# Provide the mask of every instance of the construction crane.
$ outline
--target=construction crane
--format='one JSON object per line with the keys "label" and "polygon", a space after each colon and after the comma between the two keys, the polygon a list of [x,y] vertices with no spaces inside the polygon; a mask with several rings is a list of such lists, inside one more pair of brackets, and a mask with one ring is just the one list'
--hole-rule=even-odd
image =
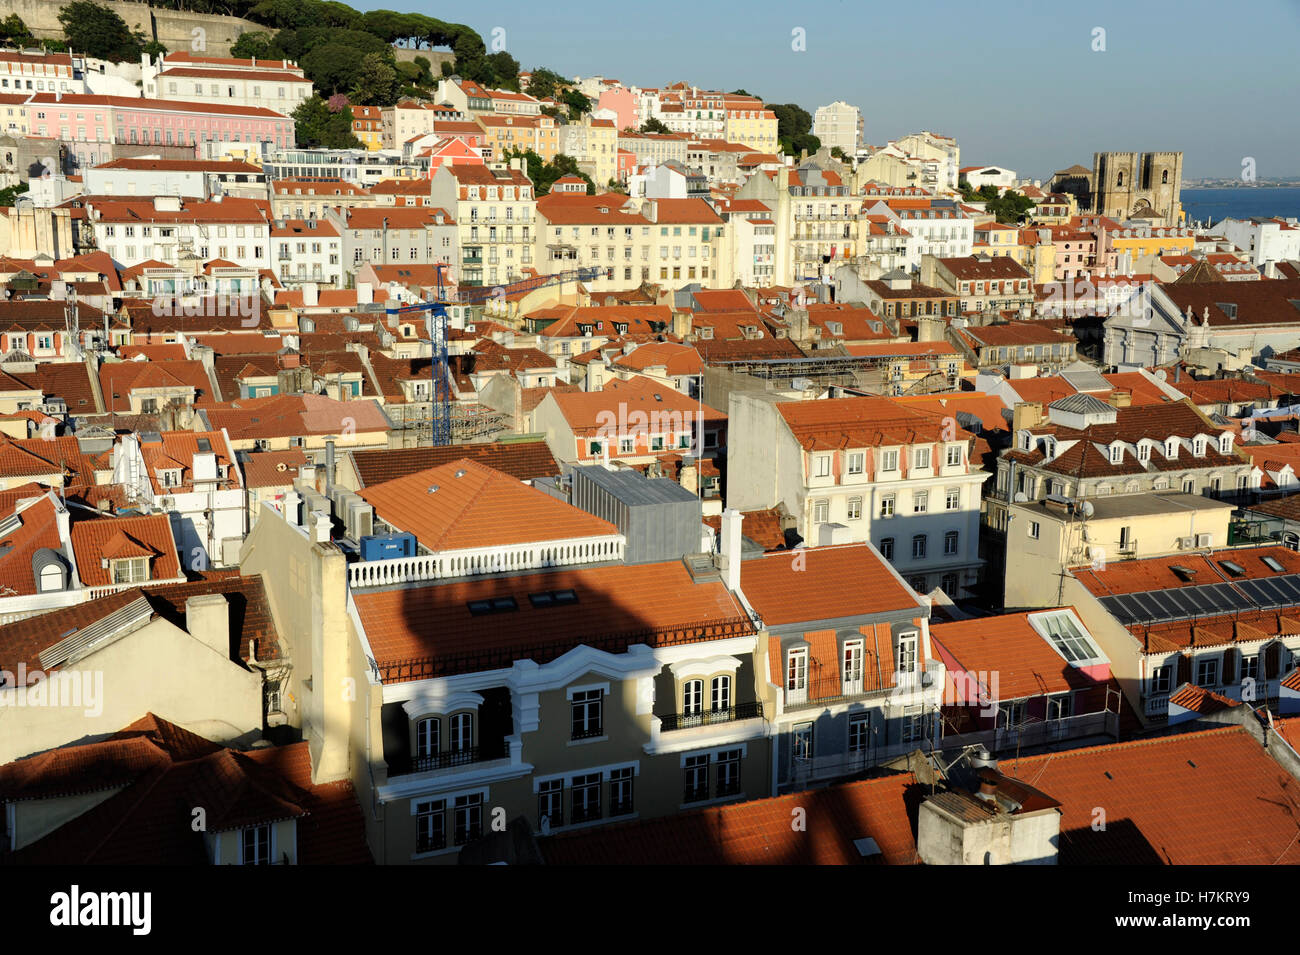
{"label": "construction crane", "polygon": [[435,446],[450,445],[453,439],[451,405],[452,401],[447,344],[448,321],[447,306],[452,305],[481,305],[491,300],[505,298],[554,285],[576,281],[589,282],[601,277],[612,277],[612,270],[590,267],[549,274],[502,285],[465,287],[449,294],[443,282],[443,271],[449,266],[438,262],[434,265],[437,281],[437,294],[432,300],[385,310],[391,326],[396,327],[396,316],[427,312],[432,352],[432,403],[431,410],[432,442]]}

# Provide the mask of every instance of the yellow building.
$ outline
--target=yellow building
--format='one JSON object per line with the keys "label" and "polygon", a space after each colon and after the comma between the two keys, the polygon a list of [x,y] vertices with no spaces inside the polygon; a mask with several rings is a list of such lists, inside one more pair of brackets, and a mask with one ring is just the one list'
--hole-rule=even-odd
{"label": "yellow building", "polygon": [[560,151],[560,139],[559,128],[554,118],[546,115],[528,116],[486,114],[476,117],[476,121],[485,133],[486,142],[493,150],[489,161],[500,161],[507,150],[532,150],[546,162],[551,162]]}
{"label": "yellow building", "polygon": [[1146,255],[1173,255],[1190,253],[1195,247],[1195,236],[1193,230],[1187,227],[1156,227],[1145,225],[1123,227],[1112,220],[1102,218],[1101,223],[1107,234],[1108,241],[1112,249],[1121,255],[1128,252],[1134,262]]}
{"label": "yellow building", "polygon": [[7,94],[0,94],[0,134],[11,136],[16,138],[28,136],[27,110],[24,104],[27,98],[27,94]]}
{"label": "yellow building", "polygon": [[349,107],[353,117],[352,132],[367,150],[375,151],[383,148],[383,122],[381,108],[377,106],[358,106],[354,105]]}
{"label": "yellow building", "polygon": [[723,138],[728,142],[741,144],[749,147],[760,153],[769,153],[774,154],[778,152],[778,122],[774,112],[761,108],[753,109],[727,109]]}

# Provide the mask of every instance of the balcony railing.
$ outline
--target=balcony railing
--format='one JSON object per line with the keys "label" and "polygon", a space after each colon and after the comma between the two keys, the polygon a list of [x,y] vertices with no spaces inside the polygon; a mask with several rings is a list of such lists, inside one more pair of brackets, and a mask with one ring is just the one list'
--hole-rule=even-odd
{"label": "balcony railing", "polygon": [[[427,772],[492,760],[507,758],[510,754],[506,742],[502,740],[491,744],[437,753],[425,756],[414,756],[408,762],[404,772],[409,773]],[[390,774],[395,775],[402,773],[393,773],[390,769]]]}
{"label": "balcony railing", "polygon": [[677,713],[661,717],[661,731],[668,731],[726,723],[745,719],[762,718],[763,714],[762,702],[750,702],[725,709],[709,710],[689,714]]}

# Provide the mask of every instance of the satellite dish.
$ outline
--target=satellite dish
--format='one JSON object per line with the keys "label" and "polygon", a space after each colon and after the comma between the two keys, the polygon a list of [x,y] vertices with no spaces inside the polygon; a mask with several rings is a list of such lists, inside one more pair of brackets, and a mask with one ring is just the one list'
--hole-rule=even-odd
{"label": "satellite dish", "polygon": [[1023,492],[1017,492],[1014,496],[1013,501],[1015,503],[1022,504],[1028,502],[1027,494]]}
{"label": "satellite dish", "polygon": [[1094,513],[1094,507],[1091,501],[1083,501],[1080,507],[1080,511],[1085,519],[1092,517]]}
{"label": "satellite dish", "polygon": [[1163,369],[1160,369],[1155,372],[1155,376],[1157,380],[1163,382],[1167,380],[1168,375],[1167,371]]}

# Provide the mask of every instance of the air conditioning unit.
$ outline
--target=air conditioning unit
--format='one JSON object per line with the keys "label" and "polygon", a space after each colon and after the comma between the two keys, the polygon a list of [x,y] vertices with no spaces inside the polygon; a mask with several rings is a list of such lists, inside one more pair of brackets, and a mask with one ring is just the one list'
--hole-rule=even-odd
{"label": "air conditioning unit", "polygon": [[1180,537],[1177,541],[1177,545],[1180,550],[1192,549],[1195,545],[1195,538],[1191,537]]}
{"label": "air conditioning unit", "polygon": [[175,501],[173,497],[162,497],[159,501],[159,508],[168,509],[175,507]]}
{"label": "air conditioning unit", "polygon": [[1208,548],[1212,546],[1212,535],[1208,533],[1196,535],[1196,546],[1199,548]]}

